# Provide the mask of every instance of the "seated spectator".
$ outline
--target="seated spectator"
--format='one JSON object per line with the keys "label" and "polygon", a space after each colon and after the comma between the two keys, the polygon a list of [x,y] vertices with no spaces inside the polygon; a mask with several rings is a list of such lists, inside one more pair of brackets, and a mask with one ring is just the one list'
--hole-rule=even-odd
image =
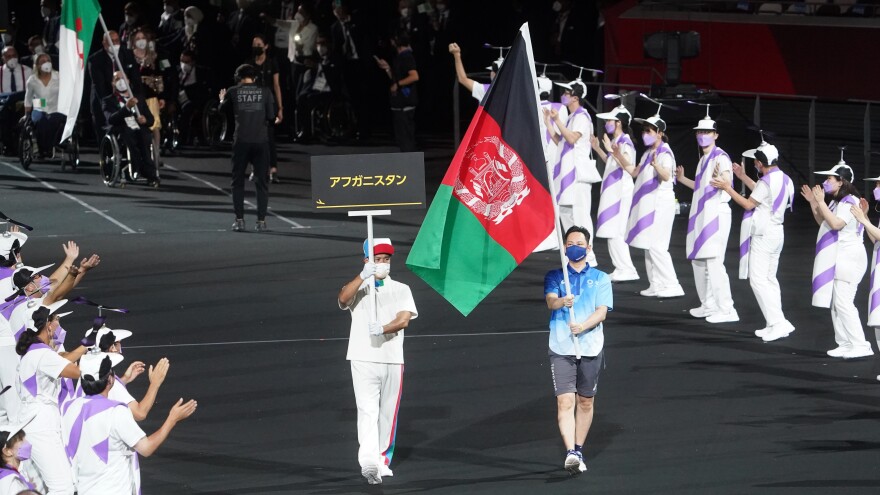
{"label": "seated spectator", "polygon": [[57,108],[59,89],[59,76],[57,71],[53,70],[49,55],[45,53],[37,56],[34,66],[33,73],[27,81],[24,102],[25,112],[33,122],[40,156],[43,157],[50,154],[53,147],[58,141],[59,133],[66,121],[65,115],[58,113]]}
{"label": "seated spectator", "polygon": [[178,69],[178,78],[176,104],[176,111],[181,143],[187,144],[191,138],[190,129],[194,114],[204,108],[212,91],[213,86],[211,73],[209,68],[197,64],[196,54],[185,49],[180,58],[180,65]]}
{"label": "seated spectator", "polygon": [[317,36],[316,50],[320,58],[316,66],[309,69],[304,73],[300,91],[297,97],[297,104],[296,113],[298,133],[297,142],[306,142],[311,139],[311,130],[310,116],[315,108],[330,101],[335,97],[339,97],[342,93],[341,74],[330,56],[329,38],[322,34]]}
{"label": "seated spectator", "polygon": [[26,82],[32,74],[32,69],[19,63],[18,51],[12,46],[6,46],[2,51],[2,58],[3,64],[0,68],[0,132],[7,154],[14,154],[15,146],[15,133],[13,132],[21,113],[20,106],[25,95]]}
{"label": "seated spectator", "polygon": [[156,188],[160,185],[150,151],[151,134],[149,130],[153,123],[153,117],[143,99],[133,95],[125,78],[121,71],[116,71],[113,77],[113,93],[102,100],[105,119],[108,124],[108,132],[118,135],[128,150],[131,161],[135,172],[147,179],[148,186]]}

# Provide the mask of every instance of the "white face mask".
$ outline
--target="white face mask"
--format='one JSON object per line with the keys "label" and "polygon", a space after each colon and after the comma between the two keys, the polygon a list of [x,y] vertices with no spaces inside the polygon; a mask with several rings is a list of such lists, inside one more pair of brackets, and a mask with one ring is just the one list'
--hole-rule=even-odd
{"label": "white face mask", "polygon": [[555,1],[552,5],[552,10],[555,12],[559,12],[562,10],[562,6],[561,2],[557,1]]}
{"label": "white face mask", "polygon": [[41,64],[40,69],[43,73],[51,73],[52,69],[52,65],[51,62],[43,62],[45,63]]}
{"label": "white face mask", "polygon": [[112,44],[110,46],[110,53],[113,54],[118,54],[120,50],[120,45]]}
{"label": "white face mask", "polygon": [[301,24],[302,23],[303,23],[305,19],[304,18],[301,13],[296,13],[294,16],[294,20]]}
{"label": "white face mask", "polygon": [[16,58],[12,58],[8,60],[7,60],[6,64],[9,69],[11,70],[15,70],[18,66],[18,59]]}
{"label": "white face mask", "polygon": [[180,66],[182,71],[185,72],[185,73],[190,71],[191,69],[191,65],[189,64],[183,63],[181,62]]}
{"label": "white face mask", "polygon": [[378,279],[385,279],[389,275],[391,268],[390,262],[388,263],[376,263],[376,268],[375,277]]}
{"label": "white face mask", "polygon": [[115,83],[115,85],[116,89],[121,93],[122,93],[126,92],[128,88],[125,80],[121,79]]}
{"label": "white face mask", "polygon": [[45,53],[45,51],[43,45],[38,45],[34,47],[33,52],[35,55],[39,55]]}
{"label": "white face mask", "polygon": [[400,9],[400,13],[401,17],[405,17],[403,18],[409,17],[409,8],[402,8],[404,9]]}
{"label": "white face mask", "polygon": [[135,41],[135,47],[142,50],[147,48],[148,43],[146,39],[139,39]]}

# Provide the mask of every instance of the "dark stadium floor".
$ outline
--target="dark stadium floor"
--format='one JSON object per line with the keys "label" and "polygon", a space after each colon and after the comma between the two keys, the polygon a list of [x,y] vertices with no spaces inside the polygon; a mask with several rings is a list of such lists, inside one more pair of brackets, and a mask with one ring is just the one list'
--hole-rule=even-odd
{"label": "dark stadium floor", "polygon": [[[197,398],[200,407],[194,417],[179,425],[155,456],[141,461],[144,494],[542,493],[695,494],[789,493],[876,493],[880,488],[880,361],[874,358],[843,362],[824,356],[834,344],[829,311],[809,306],[809,282],[817,227],[801,202],[786,222],[787,237],[780,272],[785,311],[797,329],[789,338],[767,345],[751,334],[764,323],[747,282],[737,280],[732,239],[728,266],[741,323],[712,326],[688,316],[687,309],[698,305],[690,267],[683,254],[685,216],[678,216],[671,250],[686,297],[666,301],[638,296],[646,281],[615,285],[615,308],[606,322],[607,368],[601,376],[594,423],[584,451],[589,471],[576,479],[565,474],[547,358],[546,311],[542,292],[543,274],[559,264],[556,253],[534,254],[465,319],[403,264],[425,211],[400,211],[376,221],[376,235],[392,237],[398,249],[391,276],[411,285],[420,314],[407,331],[405,381],[392,477],[379,487],[368,487],[358,472],[354,399],[345,355],[349,317],[335,305],[336,290],[358,273],[365,224],[341,214],[315,213],[310,207],[308,153],[390,152],[389,147],[362,148],[282,145],[281,185],[271,187],[271,215],[268,234],[231,234],[231,199],[212,185],[228,191],[229,152],[189,152],[167,159],[160,191],[134,185],[119,190],[102,186],[94,165],[85,164],[78,173],[61,173],[56,165],[34,164],[27,175],[11,158],[0,162],[0,211],[37,227],[23,251],[29,264],[38,265],[62,259],[61,241],[76,240],[84,255],[99,252],[103,261],[72,294],[131,309],[129,316],[111,315],[107,324],[136,332],[124,346],[126,358],[151,363],[166,355],[173,363],[153,411],[143,425],[147,433],[157,429],[177,397]],[[426,151],[429,197],[447,166],[452,150],[432,141]],[[86,330],[95,313],[78,305],[64,326],[74,337]],[[866,281],[856,297],[863,321],[867,304]],[[604,240],[596,246],[602,270],[610,265]],[[139,398],[148,383],[144,375],[129,388]],[[641,252],[633,251],[637,266],[644,276]]]}

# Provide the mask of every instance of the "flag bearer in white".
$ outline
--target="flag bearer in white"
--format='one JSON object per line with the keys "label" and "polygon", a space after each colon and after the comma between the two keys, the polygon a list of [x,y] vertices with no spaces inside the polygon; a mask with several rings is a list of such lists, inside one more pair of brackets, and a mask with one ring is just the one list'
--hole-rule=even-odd
{"label": "flag bearer in white", "polygon": [[[597,154],[606,164],[604,171],[597,217],[596,238],[606,238],[614,270],[609,276],[612,282],[620,282],[638,280],[639,276],[631,258],[629,246],[625,241],[628,220],[633,198],[634,184],[633,178],[629,171],[633,169],[632,165],[636,159],[636,153],[633,142],[629,135],[629,126],[632,116],[623,104],[609,112],[596,115],[605,121],[602,142],[608,154],[601,148],[598,137],[591,137],[592,145]],[[624,156],[630,169],[619,163],[614,154],[615,150]]]}
{"label": "flag bearer in white", "polygon": [[748,199],[736,192],[730,183],[721,179],[713,179],[710,185],[724,191],[745,210],[743,224],[748,226],[741,231],[740,248],[741,271],[745,263],[747,277],[766,322],[766,327],[755,331],[755,335],[768,342],[784,338],[794,331],[794,327],[785,317],[782,310],[781,291],[776,275],[784,240],[783,224],[785,210],[792,204],[794,193],[793,181],[778,168],[778,152],[775,146],[763,142],[758,148],[745,151],[742,156],[753,158],[761,179],[757,182],[753,181],[738,164],[733,164],[733,171],[752,192]]}
{"label": "flag bearer in white", "polygon": [[[814,173],[827,177],[821,186],[817,185],[812,190],[805,184],[800,192],[809,203],[815,220],[820,225],[812,276],[812,306],[830,308],[835,340],[838,346],[826,352],[831,357],[851,359],[874,355],[870,345],[866,340],[858,312],[854,304],[857,288],[867,269],[867,259],[863,242],[863,229],[853,216],[850,207],[859,205],[858,192],[853,184],[854,172],[842,160],[830,170]],[[827,206],[824,201],[826,193],[833,198]]]}
{"label": "flag bearer in white", "polygon": [[687,257],[692,263],[696,288],[701,305],[690,310],[690,314],[697,318],[705,318],[708,323],[723,323],[740,321],[734,308],[729,281],[724,262],[731,224],[730,195],[713,187],[710,183],[714,178],[732,183],[731,161],[727,153],[715,145],[718,135],[716,122],[709,117],[707,107],[707,116],[694,128],[697,142],[703,153],[697,166],[695,179],[691,180],[684,176],[683,167],[677,167],[677,178],[680,183],[694,190],[688,221],[686,244]]}
{"label": "flag bearer in white", "polygon": [[107,398],[115,378],[113,374],[111,357],[104,353],[85,355],[81,364],[84,397],[77,399],[67,410],[64,419],[67,453],[73,459],[78,495],[138,495],[136,475],[131,459],[135,452],[145,457],[152,455],[166,439],[176,424],[192,415],[198,406],[195,400],[184,403],[182,398],[172,407],[166,420],[160,429],[148,437],[136,423],[130,410],[124,404]]}
{"label": "flag bearer in white", "polygon": [[357,424],[359,447],[358,457],[362,474],[370,484],[382,483],[382,476],[393,476],[390,466],[394,450],[398,411],[401,397],[404,365],[403,350],[404,330],[418,314],[409,286],[389,278],[390,264],[394,249],[389,238],[374,239],[374,260],[368,258],[368,240],[364,244],[364,265],[359,275],[345,285],[338,294],[339,308],[350,312],[352,318],[347,356],[351,365],[353,386],[358,412]]}

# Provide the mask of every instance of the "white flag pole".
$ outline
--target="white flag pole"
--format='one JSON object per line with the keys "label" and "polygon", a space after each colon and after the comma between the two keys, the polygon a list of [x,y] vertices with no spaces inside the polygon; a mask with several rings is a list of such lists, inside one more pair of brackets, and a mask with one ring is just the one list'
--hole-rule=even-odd
{"label": "white flag pole", "polygon": [[[111,57],[121,73],[128,87],[131,97],[134,97],[133,88],[121,62],[117,51],[111,48],[110,53]],[[106,39],[108,44],[112,47],[112,43],[107,26],[103,18],[103,14],[100,12],[98,18],[104,32],[104,39]],[[136,114],[140,117],[140,113],[136,104],[133,108]]]}
{"label": "white flag pole", "polygon": [[[547,170],[548,186],[553,206],[554,214],[554,229],[557,235],[557,239],[560,256],[565,289],[566,294],[571,294],[571,288],[568,273],[568,262],[565,252],[564,242],[561,229],[559,207],[556,195],[555,185],[552,174],[551,166],[549,162],[545,162],[545,167]],[[524,23],[520,29],[526,43],[526,49],[533,83],[537,80],[537,75],[535,69],[535,65],[529,30],[528,23]],[[538,111],[538,118],[543,119],[540,97],[536,85],[533,85],[534,90],[535,104]],[[572,334],[571,336],[577,360],[581,358],[581,352],[578,337]],[[576,321],[574,308],[570,306],[569,311],[569,321],[572,322]],[[537,138],[538,142],[543,143],[543,136],[538,135]]]}
{"label": "white flag pole", "polygon": [[[391,210],[372,210],[368,211],[349,211],[348,216],[362,216],[367,218],[367,242],[368,248],[367,257],[371,263],[375,263],[374,252],[374,239],[373,216],[391,215]],[[375,276],[370,276],[366,281],[370,289],[369,293],[370,309],[369,308],[370,322],[373,323],[378,322],[377,292],[375,285]]]}

